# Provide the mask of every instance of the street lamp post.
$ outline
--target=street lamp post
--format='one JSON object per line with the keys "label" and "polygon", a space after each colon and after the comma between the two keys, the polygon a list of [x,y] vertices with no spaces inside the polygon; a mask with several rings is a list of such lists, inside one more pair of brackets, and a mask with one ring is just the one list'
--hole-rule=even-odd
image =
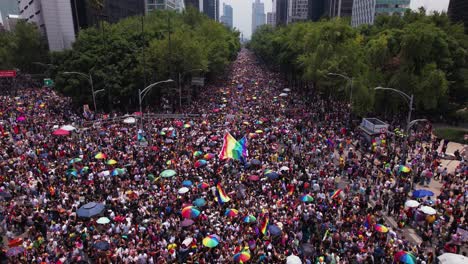
{"label": "street lamp post", "polygon": [[352,111],[352,105],[353,89],[353,77],[349,77],[345,75],[337,73],[328,73],[327,75],[333,76],[337,76],[345,79],[349,82],[350,88],[350,107]]}
{"label": "street lamp post", "polygon": [[143,89],[144,90],[139,89],[138,92],[139,104],[139,108],[141,115],[141,119],[140,123],[141,125],[141,129],[143,129],[143,115],[142,106],[142,102],[144,98],[148,93],[151,89],[159,84],[163,83],[174,82],[172,79],[167,79],[169,80],[160,81],[152,84]]}
{"label": "street lamp post", "polygon": [[182,79],[186,73],[197,71],[203,71],[203,69],[191,69],[193,70],[189,70],[182,73],[179,72],[178,77],[179,100],[179,108],[181,108],[182,102],[181,95],[182,97],[182,87],[181,82],[182,84]]}
{"label": "street lamp post", "polygon": [[[74,72],[63,72],[63,74],[71,75],[72,74],[78,75],[83,77],[87,79],[88,79],[89,82],[91,86],[94,109],[95,113],[97,111],[95,95],[96,95],[96,92],[94,90],[93,81],[91,73],[86,74],[81,72],[76,72],[72,71]],[[97,91],[100,92],[101,90]],[[102,90],[104,90],[103,88]]]}

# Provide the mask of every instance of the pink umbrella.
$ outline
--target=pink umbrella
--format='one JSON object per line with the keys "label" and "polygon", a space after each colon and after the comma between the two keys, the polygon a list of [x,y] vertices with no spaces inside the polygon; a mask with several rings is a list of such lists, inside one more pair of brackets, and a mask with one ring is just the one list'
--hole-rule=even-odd
{"label": "pink umbrella", "polygon": [[65,136],[70,134],[70,132],[66,130],[60,129],[58,129],[54,131],[53,134],[54,135],[61,136]]}
{"label": "pink umbrella", "polygon": [[21,116],[16,119],[19,123],[20,122],[25,121],[27,119],[23,116]]}

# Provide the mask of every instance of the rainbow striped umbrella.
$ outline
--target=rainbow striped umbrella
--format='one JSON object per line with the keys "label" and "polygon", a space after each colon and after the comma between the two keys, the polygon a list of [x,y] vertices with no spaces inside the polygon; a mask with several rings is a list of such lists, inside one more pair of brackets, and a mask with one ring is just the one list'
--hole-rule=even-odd
{"label": "rainbow striped umbrella", "polygon": [[202,159],[197,161],[196,161],[194,165],[195,165],[195,168],[199,168],[207,165],[207,161]]}
{"label": "rainbow striped umbrella", "polygon": [[256,222],[256,217],[252,215],[246,215],[248,216],[244,217],[243,221],[246,223],[251,223]]}
{"label": "rainbow striped umbrella", "polygon": [[385,226],[380,224],[376,224],[375,226],[374,224],[374,230],[381,233],[386,233],[390,230]]}
{"label": "rainbow striped umbrella", "polygon": [[117,161],[113,159],[109,160],[105,163],[108,165],[113,165],[117,164]]}
{"label": "rainbow striped umbrella", "polygon": [[191,126],[191,125],[187,123],[186,125],[185,123],[183,127],[186,128],[190,128]]}
{"label": "rainbow striped umbrella", "polygon": [[194,157],[197,157],[202,155],[204,153],[201,151],[195,151],[193,154]]}
{"label": "rainbow striped umbrella", "polygon": [[238,210],[234,209],[226,209],[225,214],[225,216],[234,217],[236,217],[238,214]]}
{"label": "rainbow striped umbrella", "polygon": [[207,183],[205,182],[201,182],[203,183],[198,184],[198,187],[204,189],[208,188],[211,186]]}
{"label": "rainbow striped umbrella", "polygon": [[400,165],[399,168],[399,172],[407,173],[411,172],[411,168],[408,167],[403,165]]}
{"label": "rainbow striped umbrella", "polygon": [[342,189],[338,189],[331,195],[331,199],[334,199],[338,197],[342,191]]}
{"label": "rainbow striped umbrella", "polygon": [[416,264],[417,262],[416,258],[412,253],[405,251],[399,251],[394,255],[394,259],[401,262],[408,264]]}
{"label": "rainbow striped umbrella", "polygon": [[215,235],[210,235],[206,237],[202,240],[203,245],[206,247],[211,248],[216,247],[219,243],[219,237]]}
{"label": "rainbow striped umbrella", "polygon": [[106,155],[104,153],[100,152],[99,153],[95,155],[95,159],[105,159],[106,157]]}
{"label": "rainbow striped umbrella", "polygon": [[207,160],[213,159],[216,155],[211,153],[208,153],[204,155],[203,158]]}
{"label": "rainbow striped umbrella", "polygon": [[236,254],[235,254],[233,258],[235,263],[244,263],[250,260],[251,256],[249,251],[246,251],[244,250],[240,252]]}
{"label": "rainbow striped umbrella", "polygon": [[185,218],[195,218],[199,216],[200,214],[200,212],[196,207],[192,206],[188,206],[184,208],[183,208],[181,212],[181,215]]}
{"label": "rainbow striped umbrella", "polygon": [[308,195],[304,195],[300,198],[302,202],[311,202],[315,199],[313,197],[307,194]]}

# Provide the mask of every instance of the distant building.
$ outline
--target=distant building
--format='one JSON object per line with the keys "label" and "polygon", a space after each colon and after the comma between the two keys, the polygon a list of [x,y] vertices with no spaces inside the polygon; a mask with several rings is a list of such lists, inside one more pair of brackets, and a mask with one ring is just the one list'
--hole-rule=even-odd
{"label": "distant building", "polygon": [[264,25],[266,22],[266,16],[264,10],[264,3],[260,2],[260,0],[255,0],[255,1],[252,5],[252,35],[258,27]]}
{"label": "distant building", "polygon": [[308,20],[314,21],[315,22],[320,20],[325,14],[325,10],[326,2],[331,0],[309,0],[308,5]]}
{"label": "distant building", "polygon": [[351,22],[352,26],[358,26],[362,24],[373,24],[377,15],[382,14],[387,14],[389,15],[396,14],[394,13],[403,15],[409,8],[410,0],[354,0],[352,11],[352,17]]}
{"label": "distant building", "polygon": [[150,12],[157,9],[164,10],[175,10],[180,12],[185,9],[185,2],[182,0],[145,0],[145,10],[146,12]]}
{"label": "distant building", "polygon": [[275,13],[271,12],[268,12],[267,15],[267,24],[273,26],[277,25],[276,24]]}
{"label": "distant building", "polygon": [[325,15],[331,18],[336,17],[351,17],[352,15],[353,0],[327,0],[325,4]]}
{"label": "distant building", "polygon": [[308,16],[308,9],[309,1],[307,0],[289,0],[288,3],[288,12],[287,23],[291,23],[299,21],[303,21],[307,20]]}
{"label": "distant building", "polygon": [[233,9],[231,5],[226,5],[228,4],[223,3],[223,15],[220,20],[221,23],[232,29],[233,27]]}
{"label": "distant building", "polygon": [[460,22],[464,24],[465,28],[465,32],[468,32],[468,1],[466,0],[450,0],[450,2],[448,8],[448,14],[451,20],[455,22]]}
{"label": "distant building", "polygon": [[72,43],[75,41],[75,37],[81,29],[93,26],[99,26],[99,21],[105,21],[110,23],[114,23],[124,18],[145,13],[145,0],[122,0],[104,1],[104,7],[100,10],[95,10],[88,1],[40,0],[18,0],[19,14],[20,18],[37,25],[41,32],[46,38],[48,42],[50,51],[58,51],[71,48]]}
{"label": "distant building", "polygon": [[9,29],[6,26],[7,23],[7,19],[8,15],[18,15],[19,13],[18,0],[0,0],[0,23],[4,25],[5,29]]}
{"label": "distant building", "polygon": [[275,13],[276,25],[285,25],[287,24],[288,12],[288,0],[275,0],[274,7],[275,5]]}
{"label": "distant building", "polygon": [[186,8],[191,7],[192,7],[198,10],[198,11],[202,10],[202,6],[201,5],[203,4],[203,0],[185,0],[185,6]]}
{"label": "distant building", "polygon": [[219,0],[203,0],[203,2],[201,6],[200,12],[202,12],[212,19],[216,21],[219,21]]}

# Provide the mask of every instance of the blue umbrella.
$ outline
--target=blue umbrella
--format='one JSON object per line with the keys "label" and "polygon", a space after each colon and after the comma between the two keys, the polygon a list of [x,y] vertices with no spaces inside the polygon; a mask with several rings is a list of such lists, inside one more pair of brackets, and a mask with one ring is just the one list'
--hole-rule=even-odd
{"label": "blue umbrella", "polygon": [[273,180],[278,178],[279,176],[279,174],[275,172],[271,172],[267,174],[264,175],[267,176],[269,179]]}
{"label": "blue umbrella", "polygon": [[260,165],[261,165],[261,161],[260,161],[257,159],[253,159],[249,162],[253,165],[257,165],[255,166]]}
{"label": "blue umbrella", "polygon": [[78,217],[89,218],[100,214],[104,211],[105,207],[103,204],[94,202],[90,202],[90,203],[84,205],[80,207],[77,211],[77,213]]}
{"label": "blue umbrella", "polygon": [[97,249],[102,250],[104,251],[109,250],[110,246],[110,244],[106,241],[99,241],[95,243],[94,246]]}
{"label": "blue umbrella", "polygon": [[192,181],[188,180],[184,180],[182,183],[182,186],[187,187],[193,186],[192,185]]}
{"label": "blue umbrella", "polygon": [[277,236],[281,234],[282,232],[280,228],[278,226],[274,225],[269,225],[268,229],[271,235],[273,236]]}
{"label": "blue umbrella", "polygon": [[421,190],[415,190],[412,195],[413,195],[414,198],[420,198],[428,196],[432,196],[435,194],[432,191],[424,189],[419,189]]}
{"label": "blue umbrella", "polygon": [[194,205],[198,207],[202,207],[202,206],[206,205],[207,202],[206,201],[204,198],[197,198],[193,203]]}

